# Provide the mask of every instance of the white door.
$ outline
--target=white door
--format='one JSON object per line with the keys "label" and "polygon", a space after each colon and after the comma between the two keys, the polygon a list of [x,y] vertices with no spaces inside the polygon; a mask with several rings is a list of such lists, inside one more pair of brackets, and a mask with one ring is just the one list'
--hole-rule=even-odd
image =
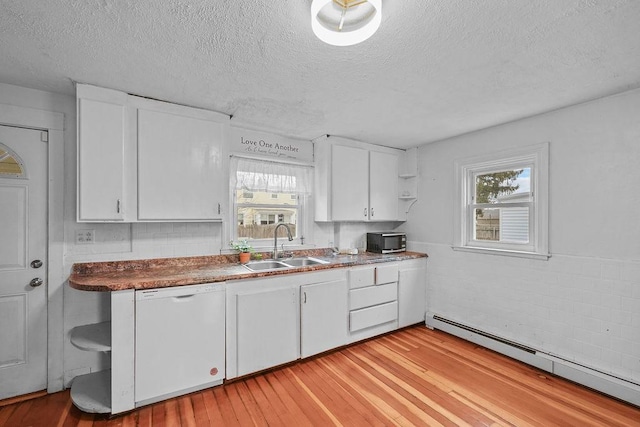
{"label": "white door", "polygon": [[47,337],[47,302],[46,298],[47,244],[46,238],[47,198],[46,186],[47,178],[47,153],[46,132],[28,129],[0,126],[0,399],[46,389]]}

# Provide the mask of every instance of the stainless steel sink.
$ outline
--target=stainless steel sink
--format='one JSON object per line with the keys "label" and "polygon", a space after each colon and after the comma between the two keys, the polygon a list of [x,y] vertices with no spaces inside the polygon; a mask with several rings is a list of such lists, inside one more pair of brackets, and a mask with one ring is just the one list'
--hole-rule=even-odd
{"label": "stainless steel sink", "polygon": [[328,264],[328,261],[325,261],[309,257],[302,257],[296,258],[285,259],[281,261],[293,267],[298,267],[318,265],[324,264]]}
{"label": "stainless steel sink", "polygon": [[285,259],[279,261],[275,260],[253,261],[243,265],[252,272],[262,271],[286,269],[317,265],[327,264],[330,262],[310,257],[300,257]]}
{"label": "stainless steel sink", "polygon": [[273,270],[291,268],[291,266],[279,261],[269,260],[263,261],[252,261],[243,265],[248,269],[255,272],[256,271]]}

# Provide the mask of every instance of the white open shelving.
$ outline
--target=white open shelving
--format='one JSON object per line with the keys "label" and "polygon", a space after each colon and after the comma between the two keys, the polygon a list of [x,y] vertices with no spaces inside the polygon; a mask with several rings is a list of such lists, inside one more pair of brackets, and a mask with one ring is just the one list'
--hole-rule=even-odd
{"label": "white open shelving", "polygon": [[417,148],[410,148],[400,158],[398,181],[398,190],[399,206],[398,217],[403,220],[405,220],[410,209],[417,200],[417,184],[418,180],[417,161]]}
{"label": "white open shelving", "polygon": [[[111,413],[111,370],[104,370],[75,377],[72,384],[70,395],[73,402],[79,409],[89,413]],[[86,351],[105,352],[111,352],[111,322],[103,322],[99,323],[79,326],[72,329],[70,337],[71,343],[78,348]]]}

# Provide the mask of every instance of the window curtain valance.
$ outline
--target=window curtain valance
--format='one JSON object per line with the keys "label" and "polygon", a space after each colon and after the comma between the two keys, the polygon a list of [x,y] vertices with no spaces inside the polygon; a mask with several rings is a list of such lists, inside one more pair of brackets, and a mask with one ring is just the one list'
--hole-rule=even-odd
{"label": "window curtain valance", "polygon": [[231,175],[230,186],[232,190],[244,190],[258,192],[289,193],[301,195],[310,194],[312,185],[312,174],[313,168],[310,166],[296,165],[268,160],[258,160],[233,156],[230,163],[231,171]]}

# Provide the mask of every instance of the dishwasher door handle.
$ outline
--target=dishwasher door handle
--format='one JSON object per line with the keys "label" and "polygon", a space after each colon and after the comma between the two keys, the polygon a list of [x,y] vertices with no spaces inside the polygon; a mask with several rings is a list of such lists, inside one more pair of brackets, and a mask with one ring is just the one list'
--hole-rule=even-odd
{"label": "dishwasher door handle", "polygon": [[177,302],[185,302],[193,298],[196,294],[190,294],[188,295],[182,295],[171,297]]}

